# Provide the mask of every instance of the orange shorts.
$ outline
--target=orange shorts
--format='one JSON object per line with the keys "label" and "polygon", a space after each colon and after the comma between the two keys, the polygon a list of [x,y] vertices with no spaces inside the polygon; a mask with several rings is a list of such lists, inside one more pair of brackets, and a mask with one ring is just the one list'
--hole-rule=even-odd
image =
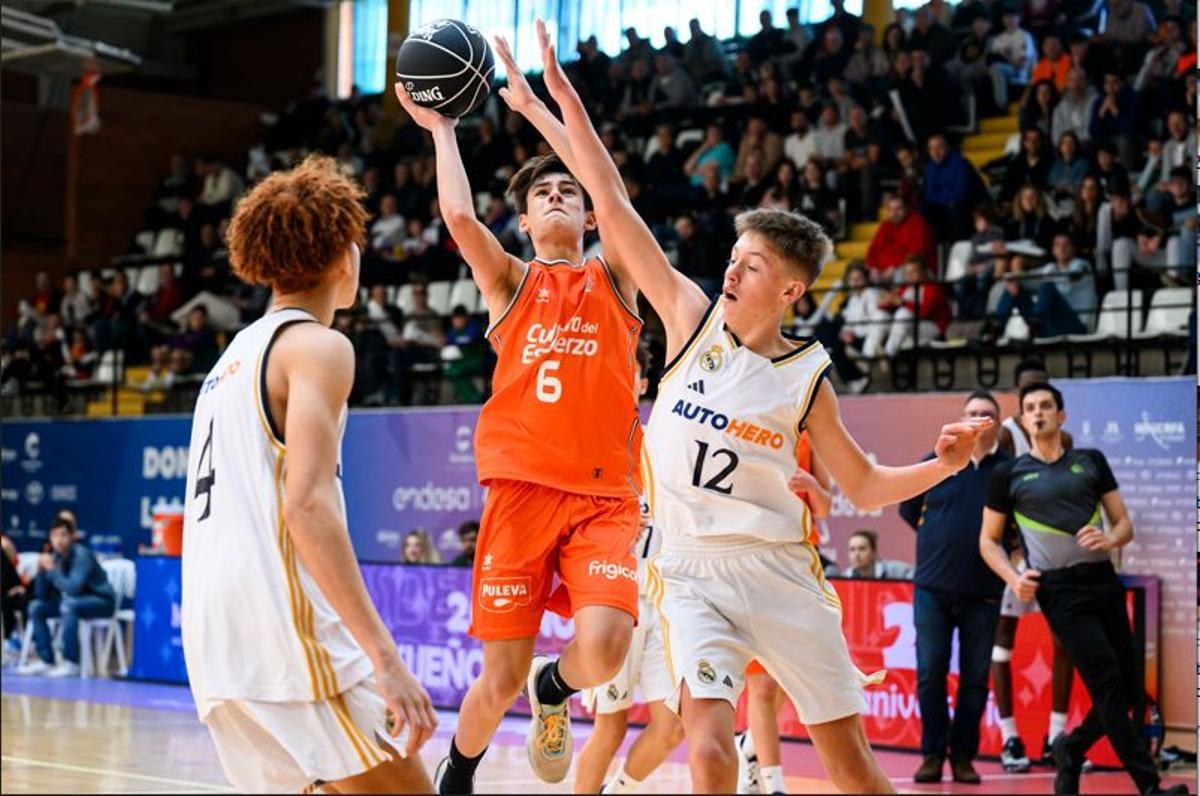
{"label": "orange shorts", "polygon": [[743,673],[747,676],[758,674],[766,674],[767,672],[761,663],[756,659],[752,659],[747,665]]}
{"label": "orange shorts", "polygon": [[[638,531],[639,504],[636,498],[599,497],[570,493],[528,482],[495,479],[490,483],[474,558],[471,636],[485,641],[536,637],[546,608],[568,619],[582,606],[597,605],[615,607],[636,618],[638,608],[637,565],[632,550]],[[555,574],[561,582],[551,593]]]}

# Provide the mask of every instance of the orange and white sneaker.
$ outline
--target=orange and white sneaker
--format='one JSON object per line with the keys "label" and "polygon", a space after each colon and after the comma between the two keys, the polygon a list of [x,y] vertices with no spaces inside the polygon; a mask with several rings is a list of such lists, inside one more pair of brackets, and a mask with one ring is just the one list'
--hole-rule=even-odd
{"label": "orange and white sneaker", "polygon": [[525,695],[530,705],[532,715],[527,740],[527,752],[531,767],[538,778],[547,783],[557,783],[565,779],[570,767],[573,751],[573,739],[570,725],[569,700],[557,705],[542,705],[537,698],[537,679],[542,668],[553,663],[551,658],[544,656],[534,656],[526,683]]}

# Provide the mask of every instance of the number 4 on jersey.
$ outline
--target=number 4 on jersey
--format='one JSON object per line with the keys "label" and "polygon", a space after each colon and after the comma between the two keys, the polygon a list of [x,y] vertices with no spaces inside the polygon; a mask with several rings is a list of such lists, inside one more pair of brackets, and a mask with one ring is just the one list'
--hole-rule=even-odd
{"label": "number 4 on jersey", "polygon": [[[212,490],[215,484],[215,469],[213,463],[213,437],[214,421],[210,418],[209,430],[197,464],[197,476],[194,497],[207,496],[205,507],[198,521],[203,521],[211,515]],[[204,475],[204,464],[206,456],[208,463],[208,472]]]}

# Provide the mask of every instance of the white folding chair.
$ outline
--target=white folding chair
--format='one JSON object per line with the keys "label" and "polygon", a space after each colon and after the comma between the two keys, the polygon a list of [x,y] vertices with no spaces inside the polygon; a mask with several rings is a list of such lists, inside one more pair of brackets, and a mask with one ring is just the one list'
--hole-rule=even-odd
{"label": "white folding chair", "polygon": [[439,315],[448,315],[451,309],[450,298],[453,283],[449,281],[436,281],[429,283],[427,288],[428,294],[428,304],[431,310]]}
{"label": "white folding chair", "polygon": [[[1103,296],[1095,330],[1091,333],[1068,335],[1068,341],[1075,343],[1087,343],[1103,341],[1108,339],[1125,337],[1128,330],[1127,325],[1132,321],[1132,334],[1136,337],[1141,333],[1143,324],[1142,313],[1143,295],[1141,290],[1111,290]],[[1132,302],[1132,319],[1128,317]]]}
{"label": "white folding chair", "polygon": [[1144,329],[1133,334],[1136,339],[1152,339],[1160,337],[1187,337],[1188,333],[1187,325],[1192,305],[1192,293],[1189,287],[1159,289],[1152,295]]}
{"label": "white folding chair", "polygon": [[123,628],[123,624],[127,624],[132,635],[135,613],[132,606],[136,588],[136,566],[132,560],[121,558],[100,562],[116,595],[114,614],[110,617],[81,621],[80,628],[82,655],[86,658],[91,654],[90,636],[94,629],[104,632],[97,658],[99,675],[108,675],[112,652],[115,646],[118,665],[118,675],[124,676],[128,669],[126,644],[128,637]]}
{"label": "white folding chair", "polygon": [[473,280],[468,278],[457,280],[454,284],[450,294],[449,305],[452,310],[454,306],[463,305],[469,313],[475,312],[479,299],[479,291]]}
{"label": "white folding chair", "polygon": [[395,303],[402,311],[406,316],[412,312],[413,304],[412,296],[413,292],[413,286],[411,282],[400,286],[396,294]]}

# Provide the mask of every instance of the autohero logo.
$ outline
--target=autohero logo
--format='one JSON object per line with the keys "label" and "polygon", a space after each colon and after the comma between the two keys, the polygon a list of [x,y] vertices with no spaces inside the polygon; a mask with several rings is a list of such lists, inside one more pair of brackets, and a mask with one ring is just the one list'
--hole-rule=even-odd
{"label": "autohero logo", "polygon": [[1183,442],[1186,438],[1186,432],[1184,423],[1179,421],[1152,421],[1148,412],[1142,411],[1141,420],[1135,423],[1134,427],[1135,439],[1140,442],[1147,438],[1151,439],[1160,449],[1168,449],[1170,445]]}
{"label": "autohero logo", "polygon": [[394,509],[401,512],[411,510],[426,512],[443,511],[467,511],[471,504],[471,490],[467,487],[450,487],[438,486],[428,480],[424,486],[400,486],[394,490],[392,500]]}
{"label": "autohero logo", "polygon": [[588,573],[589,577],[602,577],[613,582],[619,578],[624,578],[636,582],[637,574],[636,569],[631,569],[620,564],[607,561],[597,560],[592,560],[588,566]]}
{"label": "autohero logo", "polygon": [[505,613],[530,604],[531,598],[531,579],[528,575],[518,577],[492,577],[484,578],[480,581],[479,602],[482,609],[496,613]]}
{"label": "autohero logo", "polygon": [[670,411],[675,415],[702,425],[710,426],[716,430],[759,446],[768,447],[774,450],[781,450],[787,441],[782,433],[731,417],[688,400],[679,399]]}

